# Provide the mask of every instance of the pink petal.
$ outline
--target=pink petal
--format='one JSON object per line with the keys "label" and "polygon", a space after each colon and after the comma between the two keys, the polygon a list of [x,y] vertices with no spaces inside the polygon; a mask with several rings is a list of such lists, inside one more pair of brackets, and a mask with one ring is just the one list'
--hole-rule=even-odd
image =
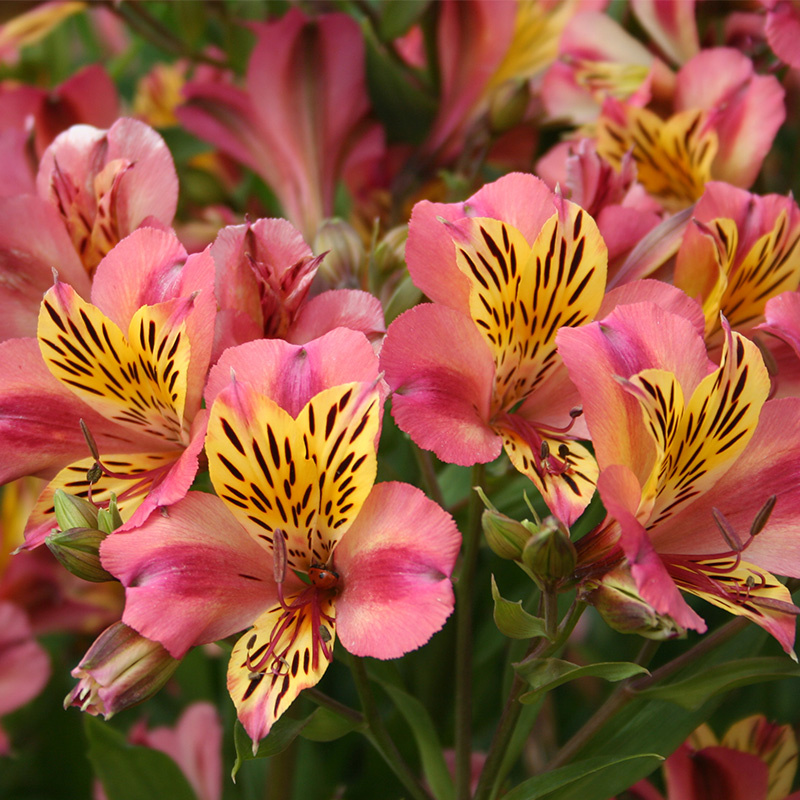
{"label": "pink petal", "polygon": [[177,763],[195,791],[199,800],[220,800],[222,793],[222,727],[216,707],[207,702],[195,702],[188,706],[178,720],[174,728],[160,727],[148,731],[144,728],[132,731],[130,736],[132,744],[147,746],[167,754]]}
{"label": "pink petal", "polygon": [[411,436],[419,446],[432,451],[441,459],[451,463],[466,465],[494,460],[501,451],[501,439],[489,425],[490,408],[494,369],[492,356],[471,318],[448,308],[433,304],[424,304],[405,312],[391,324],[381,352],[381,367],[385,373],[385,379],[393,391],[392,414],[399,427]]}
{"label": "pink petal", "polygon": [[35,176],[36,166],[30,150],[28,136],[24,131],[11,128],[0,131],[0,197],[12,197],[25,194],[35,194]]}
{"label": "pink petal", "polygon": [[601,321],[577,328],[562,328],[557,335],[558,349],[582,398],[584,413],[601,468],[615,464],[623,464],[630,468],[642,483],[648,477],[654,455],[652,436],[645,426],[639,404],[618,384],[617,377],[628,378],[644,369],[659,368],[675,373],[687,397],[701,379],[715,367],[706,355],[705,344],[697,329],[697,323],[662,309],[651,302],[617,306],[612,313]]}
{"label": "pink petal", "polygon": [[53,269],[58,269],[59,279],[70,284],[84,297],[88,297],[90,288],[89,277],[76,253],[59,215],[51,205],[35,196],[19,196],[0,199],[0,341],[15,337],[36,336],[38,314],[43,294],[53,285]]}
{"label": "pink petal", "polygon": [[382,307],[379,299],[365,291],[353,289],[328,290],[302,305],[297,316],[286,337],[287,341],[298,344],[307,343],[338,327],[342,327],[363,333],[371,343],[379,345],[386,330]]}
{"label": "pink petal", "polygon": [[165,514],[155,513],[137,530],[112,534],[101,545],[101,557],[104,567],[121,580],[126,589],[126,604],[122,621],[143,635],[164,645],[174,657],[181,658],[191,646],[211,642],[246,628],[263,611],[275,601],[275,587],[271,555],[248,535],[216,496],[191,491]]}
{"label": "pink petal", "polygon": [[767,40],[774,53],[783,61],[790,66],[796,69],[800,69],[800,50],[797,45],[800,40],[800,10],[794,2],[774,2],[772,9],[767,12],[765,30]]}
{"label": "pink petal", "polygon": [[353,654],[384,659],[395,658],[426,643],[443,625],[453,609],[454,599],[450,577],[460,546],[461,537],[452,518],[419,490],[409,485],[391,482],[375,485],[356,519],[335,550],[334,560],[344,588],[336,601],[337,632],[344,647]]}
{"label": "pink petal", "polygon": [[713,48],[699,53],[680,70],[677,79],[675,102],[676,109],[705,108],[715,110],[710,122],[719,134],[719,148],[712,168],[715,178],[746,188],[753,183],[778,130],[785,119],[784,92],[775,76],[759,76],[754,73],[753,64],[745,55],[731,48]]}
{"label": "pink petal", "polygon": [[206,391],[206,406],[210,407],[218,393],[230,384],[232,372],[236,381],[247,382],[257,392],[271,398],[294,418],[311,398],[324,389],[352,381],[371,382],[378,379],[378,363],[374,351],[363,334],[343,328],[338,328],[304,345],[294,345],[279,339],[261,339],[227,350],[210,373]]}
{"label": "pink petal", "polygon": [[679,64],[688,60],[699,51],[698,33],[695,18],[695,4],[693,0],[632,0],[632,5],[635,16],[653,40],[672,61]]}
{"label": "pink petal", "polygon": [[688,606],[654,549],[645,529],[635,516],[641,497],[641,487],[633,473],[625,466],[616,465],[603,469],[598,479],[598,488],[604,505],[609,514],[620,523],[620,543],[630,564],[632,574],[642,597],[660,613],[669,615],[682,627],[704,632],[706,628],[704,621]]}
{"label": "pink petal", "polygon": [[26,614],[20,607],[9,602],[1,601],[0,606],[0,717],[24,705],[39,694],[46,684],[50,676],[50,661],[46,652],[33,638]]}
{"label": "pink petal", "polygon": [[182,269],[187,257],[187,253],[173,231],[150,228],[141,228],[133,232],[117,244],[99,264],[92,283],[91,301],[123,330],[127,331],[130,321],[142,305],[153,305],[184,295],[180,290]]}
{"label": "pink petal", "polygon": [[767,302],[765,312],[766,322],[758,326],[758,330],[764,330],[780,338],[792,347],[800,359],[800,292],[785,292],[780,295],[771,299]]}
{"label": "pink petal", "polygon": [[769,771],[767,763],[753,754],[724,747],[707,747],[694,753],[687,745],[682,745],[667,761],[664,768],[669,797],[684,800],[708,800],[708,787],[714,786],[714,794],[727,800],[750,800],[767,797]]}

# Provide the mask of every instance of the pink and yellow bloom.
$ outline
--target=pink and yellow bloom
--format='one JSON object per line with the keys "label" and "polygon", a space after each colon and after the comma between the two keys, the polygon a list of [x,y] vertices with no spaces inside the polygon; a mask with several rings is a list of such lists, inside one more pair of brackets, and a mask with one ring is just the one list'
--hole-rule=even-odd
{"label": "pink and yellow bloom", "polygon": [[[52,496],[57,487],[103,503],[114,490],[127,519],[141,503],[138,520],[158,505],[168,505],[184,495],[194,479],[205,432],[205,412],[200,407],[212,348],[216,302],[213,289],[213,263],[207,253],[188,257],[173,234],[145,228],[124,239],[100,264],[92,288],[92,304],[83,300],[70,286],[58,280],[42,302],[39,321],[38,357],[33,354],[38,344],[24,339],[5,342],[5,378],[0,403],[9,410],[0,427],[0,440],[23,455],[15,464],[8,464],[5,479],[33,473],[53,477],[33,513],[27,534],[29,547],[41,542],[51,526]],[[90,487],[86,472],[95,463],[78,424],[81,418],[97,442],[103,474]]]}
{"label": "pink and yellow bloom", "polygon": [[[703,323],[698,310],[691,317],[675,315],[648,303],[620,306],[606,318],[581,329],[561,329],[558,348],[583,399],[585,415],[601,471],[597,485],[609,518],[578,545],[585,570],[615,563],[615,553],[626,558],[641,595],[660,614],[670,615],[680,627],[705,630],[703,619],[684,602],[678,589],[697,595],[733,613],[746,616],[772,633],[789,653],[794,642],[795,612],[788,590],[770,572],[792,576],[800,574],[800,552],[794,532],[800,470],[800,433],[787,421],[796,418],[799,402],[794,398],[766,402],[771,384],[757,346],[724,325],[725,337],[720,366],[708,361],[702,335]],[[777,499],[766,526],[762,509]]]}
{"label": "pink and yellow bloom", "polygon": [[579,401],[556,354],[555,333],[562,326],[579,326],[591,320],[603,301],[608,253],[594,221],[583,209],[554,195],[542,182],[530,175],[513,174],[488,185],[464,203],[447,205],[423,202],[414,207],[406,253],[411,278],[434,303],[420,305],[401,315],[390,327],[380,358],[387,382],[393,391],[393,415],[398,425],[419,445],[451,463],[467,465],[492,461],[504,447],[514,466],[534,482],[555,515],[570,525],[586,507],[595,488],[596,466],[590,452],[570,433]]}
{"label": "pink and yellow bloom", "polygon": [[373,484],[377,470],[376,445],[382,404],[375,355],[363,335],[341,328],[302,347],[271,339],[229,349],[211,373],[207,397],[211,408],[207,444],[211,478],[220,498],[194,492],[170,509],[167,518],[155,515],[137,530],[107,538],[101,548],[102,564],[127,587],[124,622],[162,644],[177,658],[193,645],[213,641],[252,626],[235,644],[228,671],[228,686],[243,725],[256,744],[302,689],[317,684],[331,659],[335,637],[354,655],[393,658],[422,645],[442,626],[454,606],[450,576],[461,540],[450,516],[410,485],[395,483]]}

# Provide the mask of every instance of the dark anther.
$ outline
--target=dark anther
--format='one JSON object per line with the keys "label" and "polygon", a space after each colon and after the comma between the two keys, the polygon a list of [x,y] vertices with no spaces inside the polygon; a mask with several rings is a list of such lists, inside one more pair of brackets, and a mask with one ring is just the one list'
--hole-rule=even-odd
{"label": "dark anther", "polygon": [[718,527],[730,549],[738,553],[743,551],[743,546],[741,541],[732,526],[720,511],[716,508],[712,508],[712,514]]}
{"label": "dark anther", "polygon": [[754,537],[762,531],[766,524],[774,508],[777,499],[776,495],[771,495],[762,508],[758,512],[751,526],[750,531],[751,537]]}

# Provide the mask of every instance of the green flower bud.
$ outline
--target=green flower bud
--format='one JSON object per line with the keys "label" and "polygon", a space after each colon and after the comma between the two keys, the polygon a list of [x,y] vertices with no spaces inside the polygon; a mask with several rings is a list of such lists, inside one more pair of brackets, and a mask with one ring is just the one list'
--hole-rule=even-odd
{"label": "green flower bud", "polygon": [[685,637],[686,632],[671,617],[659,613],[639,595],[634,579],[627,568],[622,567],[608,573],[598,580],[587,582],[582,593],[582,599],[595,607],[609,626],[615,630],[625,633],[637,634],[649,639],[662,640]]}
{"label": "green flower bud", "polygon": [[56,489],[54,496],[55,517],[61,530],[68,530],[74,528],[97,528],[98,518],[98,508],[86,499],[68,494],[60,489]]}
{"label": "green flower bud", "polygon": [[109,534],[121,526],[123,522],[118,509],[116,496],[112,492],[107,510],[100,507],[97,514],[97,528],[104,533]]}
{"label": "green flower bud", "polygon": [[572,574],[575,568],[577,556],[574,546],[570,539],[568,530],[553,517],[546,517],[540,526],[524,523],[531,533],[522,551],[522,561],[525,566],[542,584],[555,585]]}
{"label": "green flower bud", "polygon": [[314,253],[326,253],[318,269],[318,280],[324,280],[327,288],[357,288],[361,286],[361,279],[366,263],[366,253],[359,234],[349,223],[337,218],[323,220],[317,230],[312,246]]}
{"label": "green flower bud", "polygon": [[524,524],[512,519],[496,510],[485,509],[482,516],[482,526],[488,544],[492,551],[500,557],[509,560],[520,560],[524,547],[530,536],[530,532]]}
{"label": "green flower bud", "polygon": [[55,531],[48,536],[45,541],[48,548],[62,565],[73,574],[85,580],[93,582],[104,582],[116,579],[102,567],[99,554],[99,547],[107,534],[97,529],[81,528],[76,527],[65,531]]}

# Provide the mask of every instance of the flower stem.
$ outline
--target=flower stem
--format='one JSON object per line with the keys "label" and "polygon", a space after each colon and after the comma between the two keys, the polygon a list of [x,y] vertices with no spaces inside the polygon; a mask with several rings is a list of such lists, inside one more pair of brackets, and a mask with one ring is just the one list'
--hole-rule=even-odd
{"label": "flower stem", "polygon": [[329,709],[334,713],[353,722],[358,725],[365,725],[365,719],[363,714],[349,707],[330,697],[316,688],[312,687],[304,690],[304,696],[319,706]]}
{"label": "flower stem", "polygon": [[[456,598],[455,699],[455,776],[456,800],[470,800],[472,737],[472,665],[473,601],[475,577],[480,540],[483,504],[477,493],[473,491],[470,496],[468,518],[464,539],[464,547],[458,580],[455,587]],[[483,486],[484,474],[484,465],[476,464],[472,471],[472,486]]]}
{"label": "flower stem", "polygon": [[386,729],[380,716],[363,660],[355,656],[350,660],[351,670],[363,709],[363,714],[368,728],[365,734],[371,743],[380,754],[414,800],[431,800],[429,793],[422,787],[417,778],[403,759]]}
{"label": "flower stem", "polygon": [[444,498],[438,480],[432,459],[432,454],[428,451],[421,448],[414,444],[413,449],[416,460],[421,473],[422,480],[427,493],[437,504],[443,508],[445,507]]}
{"label": "flower stem", "polygon": [[650,675],[621,682],[608,698],[593,715],[560,750],[549,765],[550,770],[566,765],[581,750],[614,715],[636,697],[636,691],[644,689],[669,677],[701,656],[719,646],[749,625],[749,620],[740,617],[729,622],[706,637],[686,652],[656,670]]}
{"label": "flower stem", "polygon": [[[486,761],[477,785],[474,800],[487,800],[495,794],[494,789],[502,778],[501,771],[507,748],[513,736],[523,708],[519,698],[527,687],[527,682],[516,673],[488,752]],[[557,593],[545,591],[543,601],[547,628],[554,631],[552,641],[544,637],[534,640],[525,658],[548,657],[558,651],[568,638],[585,608],[585,603],[574,603],[560,629],[556,629],[557,621]]]}

